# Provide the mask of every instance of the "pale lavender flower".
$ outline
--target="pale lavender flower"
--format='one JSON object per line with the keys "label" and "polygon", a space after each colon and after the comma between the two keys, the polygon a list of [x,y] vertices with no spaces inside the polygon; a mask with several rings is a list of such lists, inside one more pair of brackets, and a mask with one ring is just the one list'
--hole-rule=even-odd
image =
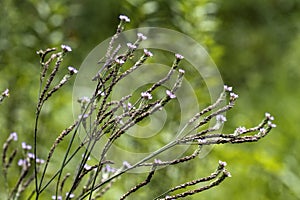
{"label": "pale lavender flower", "polygon": [[35,155],[34,154],[29,152],[30,153],[27,153],[28,158],[33,159],[35,158]]}
{"label": "pale lavender flower", "polygon": [[146,49],[144,49],[144,54],[149,57],[152,57],[153,55],[151,52]]}
{"label": "pale lavender flower", "polygon": [[171,92],[172,91],[166,90],[166,93],[171,99],[176,98],[176,95]]}
{"label": "pale lavender flower", "polygon": [[157,164],[161,164],[163,162],[159,159],[154,159],[154,163]]}
{"label": "pale lavender flower", "polygon": [[222,115],[217,115],[216,118],[217,122],[222,123],[222,124],[227,121],[226,117]]}
{"label": "pale lavender flower", "polygon": [[148,38],[146,36],[141,33],[137,33],[138,39],[142,40],[146,40]]}
{"label": "pale lavender flower", "polygon": [[90,102],[90,98],[85,96],[81,97],[78,99],[79,104],[80,103],[81,103],[85,104]]}
{"label": "pale lavender flower", "polygon": [[130,168],[131,166],[127,161],[123,161],[123,166],[126,168]]}
{"label": "pale lavender flower", "polygon": [[91,168],[91,166],[87,164],[85,164],[84,167],[85,170],[90,170]]}
{"label": "pale lavender flower", "polygon": [[10,138],[15,141],[19,140],[18,139],[17,133],[15,132],[14,132],[10,134],[9,138]]}
{"label": "pale lavender flower", "polygon": [[112,172],[112,173],[116,171],[114,167],[113,169],[110,165],[106,165],[104,169],[104,171],[108,173]]}
{"label": "pale lavender flower", "polygon": [[177,53],[176,55],[175,53],[175,57],[180,60],[181,60],[185,57]]}
{"label": "pale lavender flower", "polygon": [[258,130],[262,133],[263,133],[267,130],[265,128],[261,128]]}
{"label": "pale lavender flower", "polygon": [[137,46],[131,43],[127,43],[127,46],[128,48],[133,50],[137,48]]}
{"label": "pale lavender flower", "polygon": [[32,146],[30,145],[28,145],[24,142],[21,143],[23,149],[26,150],[31,150],[32,148]]}
{"label": "pale lavender flower", "polygon": [[237,129],[236,127],[235,133],[240,134],[241,134],[247,131],[248,130],[244,127],[238,127]]}
{"label": "pale lavender flower", "polygon": [[17,165],[19,166],[23,166],[24,165],[26,161],[22,159],[19,159]]}

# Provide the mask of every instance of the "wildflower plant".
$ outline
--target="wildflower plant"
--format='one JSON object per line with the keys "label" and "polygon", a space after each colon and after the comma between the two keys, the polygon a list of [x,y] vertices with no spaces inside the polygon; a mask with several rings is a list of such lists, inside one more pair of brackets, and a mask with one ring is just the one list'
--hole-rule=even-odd
{"label": "wildflower plant", "polygon": [[[15,163],[21,167],[19,178],[14,186],[6,185],[8,199],[38,199],[49,198],[49,190],[53,199],[100,199],[113,187],[115,182],[124,181],[123,176],[127,173],[135,173],[145,179],[128,189],[119,199],[124,199],[135,195],[137,191],[148,185],[162,167],[173,167],[196,160],[205,147],[210,147],[215,144],[233,144],[251,142],[255,142],[266,136],[275,125],[273,123],[274,117],[267,113],[261,123],[256,126],[248,128],[242,126],[237,128],[230,133],[222,133],[223,124],[227,121],[225,113],[233,108],[239,96],[233,92],[233,88],[225,85],[211,85],[211,78],[217,76],[214,70],[207,75],[202,71],[203,78],[207,83],[212,97],[216,97],[212,103],[204,108],[197,110],[197,105],[192,105],[192,112],[183,112],[185,116],[175,131],[169,135],[164,133],[169,140],[163,143],[152,142],[150,137],[143,138],[151,148],[150,152],[132,154],[117,143],[130,135],[134,136],[143,134],[140,128],[134,134],[131,130],[157,114],[162,116],[167,111],[166,106],[175,101],[185,104],[181,99],[188,99],[187,95],[181,95],[180,90],[186,87],[185,73],[191,70],[180,65],[186,59],[193,64],[192,59],[201,57],[207,66],[207,57],[204,58],[179,45],[180,49],[176,48],[176,42],[169,50],[173,52],[173,62],[165,73],[160,74],[150,81],[137,84],[133,80],[143,79],[152,75],[144,71],[136,73],[144,67],[148,67],[155,55],[150,49],[157,48],[161,50],[167,50],[161,46],[164,36],[169,38],[174,33],[166,30],[149,28],[123,34],[125,25],[131,21],[127,16],[119,15],[120,23],[114,36],[105,43],[105,53],[101,45],[90,55],[79,70],[71,66],[67,67],[67,72],[59,81],[55,82],[59,71],[63,66],[63,58],[73,50],[68,45],[61,45],[60,49],[52,48],[38,51],[41,66],[39,99],[37,103],[33,145],[21,143],[23,157],[16,161],[18,148],[8,151],[13,146],[12,142],[17,141],[17,133],[12,133],[3,145],[2,164],[4,178],[8,179],[10,166]],[[47,155],[40,155],[38,148],[40,129],[40,115],[46,102],[75,75],[78,75],[74,87],[74,122],[60,133],[54,141]],[[157,199],[177,199],[196,194],[215,187],[232,175],[226,168],[226,162],[219,161],[214,172],[209,175],[172,186],[161,194],[148,198]],[[67,140],[67,146],[55,171],[49,169],[54,154],[58,147]],[[0,103],[8,94],[8,89],[0,96]],[[154,38],[153,33],[159,33],[160,39]],[[186,149],[192,147],[192,152]],[[122,82],[127,78],[129,82]],[[164,131],[157,131],[158,135]],[[155,69],[150,73],[156,73]],[[150,144],[162,144],[161,146]],[[72,167],[75,162],[76,168]]]}

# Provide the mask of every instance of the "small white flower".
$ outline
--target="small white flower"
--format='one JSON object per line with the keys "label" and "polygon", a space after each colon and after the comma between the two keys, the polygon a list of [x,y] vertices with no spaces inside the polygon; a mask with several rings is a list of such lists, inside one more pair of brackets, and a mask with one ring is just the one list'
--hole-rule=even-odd
{"label": "small white flower", "polygon": [[112,172],[112,173],[116,171],[116,169],[111,167],[110,165],[106,165],[104,168],[104,171],[108,173]]}
{"label": "small white flower", "polygon": [[185,72],[185,70],[181,69],[179,69],[179,73],[184,74]]}
{"label": "small white flower", "polygon": [[227,166],[227,163],[223,161],[219,160],[219,165],[223,166],[223,167]]}
{"label": "small white flower", "polygon": [[231,173],[229,171],[225,170],[222,172],[228,177],[232,177]]}
{"label": "small white flower", "polygon": [[62,44],[61,47],[64,52],[71,52],[72,50],[72,48],[70,46]]}
{"label": "small white flower", "polygon": [[132,166],[126,161],[125,162],[124,160],[123,165],[125,168],[130,168]]}
{"label": "small white flower", "polygon": [[217,115],[216,118],[217,122],[223,123],[227,121],[226,117],[222,115]]}
{"label": "small white flower", "polygon": [[9,95],[9,89],[6,89],[2,94],[3,96],[8,97]]}
{"label": "small white flower", "polygon": [[129,102],[127,105],[127,107],[129,110],[134,109],[136,108]]}
{"label": "small white flower", "polygon": [[68,71],[69,71],[71,75],[79,73],[78,72],[78,70],[71,66],[68,67]]}
{"label": "small white flower", "polygon": [[81,103],[85,104],[90,102],[90,98],[85,96],[82,97],[78,99],[78,102]]}
{"label": "small white flower", "polygon": [[19,159],[17,164],[19,165],[17,166],[22,166],[27,162],[25,160],[21,159]]}
{"label": "small white flower", "polygon": [[234,100],[238,98],[239,96],[236,94],[232,92],[230,94],[230,99]]}
{"label": "small white flower", "polygon": [[31,150],[32,148],[32,146],[30,145],[28,145],[24,142],[21,143],[23,149],[26,150]]}
{"label": "small white flower", "polygon": [[144,54],[149,57],[152,57],[153,55],[151,52],[146,49],[144,49]]}
{"label": "small white flower", "polygon": [[226,85],[224,85],[224,90],[228,92],[231,92],[232,91],[232,87],[230,87]]}
{"label": "small white flower", "polygon": [[91,168],[91,166],[87,164],[85,164],[84,167],[85,170],[90,170]]}
{"label": "small white flower", "polygon": [[57,196],[57,199],[55,195],[54,194],[51,198],[54,200],[62,200],[62,196]]}
{"label": "small white flower", "polygon": [[80,115],[79,114],[78,119],[86,119],[90,116],[87,114],[83,114],[85,115]]}
{"label": "small white flower", "polygon": [[166,93],[171,99],[176,98],[176,95],[171,92],[172,91],[166,90]]}
{"label": "small white flower", "polygon": [[27,153],[28,158],[33,159],[35,158],[35,155],[32,153]]}
{"label": "small white flower", "polygon": [[133,50],[137,48],[137,46],[131,43],[127,43],[128,48]]}
{"label": "small white flower", "polygon": [[43,164],[45,161],[42,159],[37,158],[36,161],[38,164]]}
{"label": "small white flower", "polygon": [[175,54],[175,57],[180,60],[181,60],[185,57],[179,54]]}
{"label": "small white flower", "polygon": [[19,140],[18,139],[17,133],[16,132],[12,132],[14,133],[11,133],[9,137],[13,139],[15,141]]}
{"label": "small white flower", "polygon": [[129,18],[125,15],[121,15],[120,14],[119,19],[126,22],[130,22],[130,18]]}
{"label": "small white flower", "polygon": [[154,163],[159,164],[161,164],[163,162],[159,159],[154,159]]}
{"label": "small white flower", "polygon": [[142,92],[141,95],[143,98],[148,100],[152,99],[152,95],[150,93],[146,92]]}
{"label": "small white flower", "polygon": [[115,59],[116,62],[120,65],[124,64],[125,63],[123,59]]}
{"label": "small white flower", "polygon": [[261,128],[258,130],[262,133],[263,133],[267,130],[265,128]]}
{"label": "small white flower", "polygon": [[74,198],[75,196],[72,192],[70,195],[69,194],[67,191],[66,196],[68,196],[69,195],[69,198]]}
{"label": "small white flower", "polygon": [[148,38],[146,36],[141,33],[137,33],[138,39],[142,40],[146,40]]}
{"label": "small white flower", "polygon": [[268,126],[272,128],[275,128],[276,126],[276,124],[274,124],[270,121],[268,121]]}
{"label": "small white flower", "polygon": [[248,130],[244,127],[238,127],[237,129],[236,127],[235,133],[240,134],[241,134],[247,131]]}
{"label": "small white flower", "polygon": [[270,120],[273,121],[274,119],[274,117],[269,113],[265,113],[265,117]]}

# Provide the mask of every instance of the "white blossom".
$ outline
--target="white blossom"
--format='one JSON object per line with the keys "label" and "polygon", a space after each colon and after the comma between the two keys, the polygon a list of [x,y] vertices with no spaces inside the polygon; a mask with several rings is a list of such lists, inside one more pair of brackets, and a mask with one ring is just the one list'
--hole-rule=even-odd
{"label": "white blossom", "polygon": [[119,19],[126,22],[130,22],[130,18],[125,15],[121,15],[120,14]]}
{"label": "white blossom", "polygon": [[166,93],[171,99],[176,98],[176,95],[171,92],[172,91],[166,90]]}
{"label": "white blossom", "polygon": [[71,52],[72,50],[72,48],[70,46],[62,44],[61,47],[64,52]]}
{"label": "white blossom", "polygon": [[175,56],[178,60],[179,59],[181,60],[185,57],[179,54],[175,54]]}

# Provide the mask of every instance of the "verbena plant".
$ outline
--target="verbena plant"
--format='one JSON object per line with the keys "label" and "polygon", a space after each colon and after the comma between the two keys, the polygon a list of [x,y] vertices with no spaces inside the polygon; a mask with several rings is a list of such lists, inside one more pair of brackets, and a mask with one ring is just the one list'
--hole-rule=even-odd
{"label": "verbena plant", "polygon": [[[106,195],[116,181],[125,181],[119,178],[132,171],[140,168],[147,169],[147,175],[144,181],[138,183],[119,198],[125,199],[150,183],[157,170],[162,167],[172,167],[189,162],[199,155],[202,147],[211,145],[228,143],[230,144],[255,142],[267,135],[274,126],[273,117],[267,113],[261,123],[252,128],[238,127],[233,133],[225,134],[220,132],[222,125],[226,120],[224,113],[233,107],[238,97],[232,90],[232,88],[225,85],[223,91],[215,102],[192,116],[182,129],[187,134],[181,135],[162,147],[135,163],[129,163],[124,160],[121,167],[114,167],[115,160],[109,157],[108,153],[112,147],[130,128],[159,111],[167,104],[176,98],[176,91],[179,90],[185,73],[179,66],[183,56],[176,54],[172,65],[168,73],[161,79],[151,85],[141,93],[137,99],[132,93],[117,100],[111,100],[111,95],[118,82],[142,66],[152,54],[149,50],[144,49],[143,53],[133,65],[124,69],[124,64],[137,55],[136,50],[139,45],[147,37],[138,32],[136,40],[133,44],[129,44],[126,52],[120,53],[120,45],[115,44],[129,18],[122,15],[116,33],[111,39],[105,57],[100,61],[103,65],[101,71],[90,78],[96,82],[96,87],[89,97],[83,97],[78,100],[81,108],[81,112],[77,120],[59,134],[49,151],[48,156],[43,159],[39,158],[37,146],[38,142],[40,115],[44,107],[45,102],[64,85],[78,72],[74,67],[68,66],[69,73],[56,83],[55,82],[59,69],[62,65],[63,59],[72,49],[66,45],[61,45],[61,50],[50,48],[38,51],[41,66],[39,99],[36,108],[33,146],[22,142],[23,158],[18,160],[17,150],[12,143],[18,139],[17,133],[11,133],[3,145],[2,154],[2,171],[6,183],[7,199],[49,199],[47,189],[52,191],[51,199],[98,199]],[[151,198],[156,199],[176,199],[199,193],[218,185],[231,175],[226,169],[226,163],[220,160],[216,169],[211,175],[184,182],[172,187],[163,193]],[[175,146],[192,146],[193,152],[170,160],[158,160],[159,155],[171,151]],[[49,168],[54,152],[66,140],[68,145],[61,157],[60,164],[55,170]],[[7,183],[10,177],[9,168],[16,164],[21,168],[19,176],[14,185]],[[89,165],[89,159],[94,148],[100,141],[104,141],[103,146],[94,161],[94,165]],[[81,140],[79,145],[74,141],[81,130],[85,135]],[[9,94],[8,88],[0,96],[0,104]],[[174,81],[170,90],[164,89],[163,84]],[[160,98],[153,95],[158,90],[166,90]],[[216,121],[216,125],[211,127],[206,124]],[[77,164],[76,170],[70,166],[72,162]],[[142,172],[135,176],[145,176]]]}

